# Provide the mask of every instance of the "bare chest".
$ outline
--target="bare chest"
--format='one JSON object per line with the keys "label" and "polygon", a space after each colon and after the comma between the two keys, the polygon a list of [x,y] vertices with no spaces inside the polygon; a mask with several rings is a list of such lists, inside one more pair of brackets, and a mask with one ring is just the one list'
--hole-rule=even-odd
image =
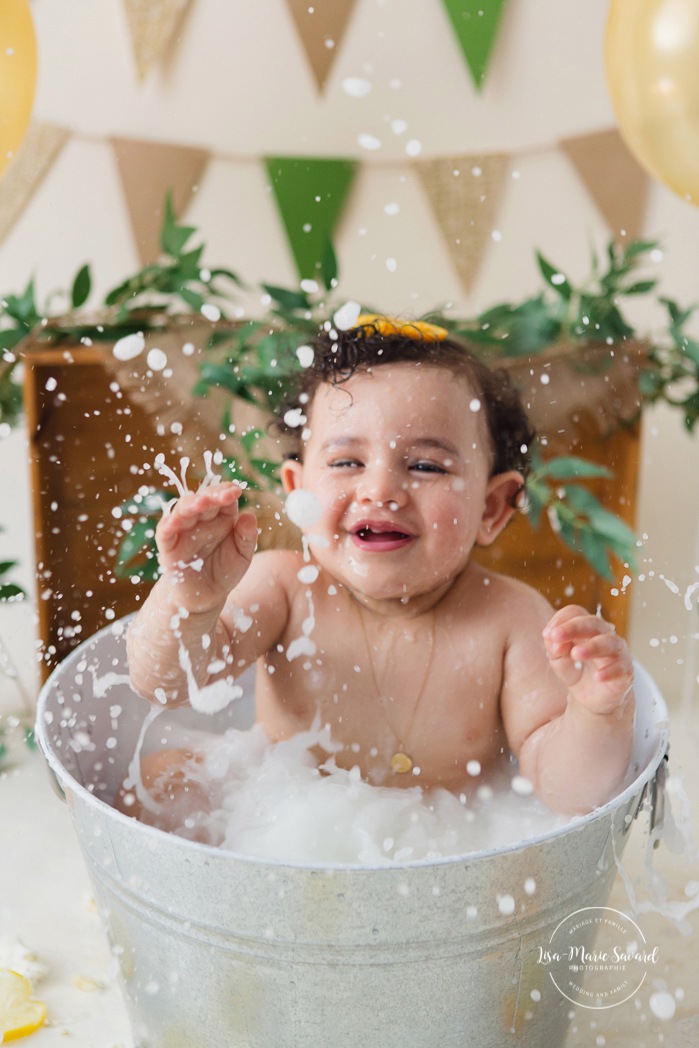
{"label": "bare chest", "polygon": [[359,766],[364,777],[375,784],[461,787],[478,766],[484,774],[503,752],[503,735],[498,705],[502,678],[502,646],[486,628],[429,623],[411,624],[405,628],[372,632],[358,622],[344,622],[342,630],[328,613],[318,615],[308,643],[295,643],[292,635],[263,661],[258,672],[258,716],[274,739],[284,738],[310,726],[318,715],[321,725],[329,725],[333,739],[343,747],[335,758],[341,767]]}

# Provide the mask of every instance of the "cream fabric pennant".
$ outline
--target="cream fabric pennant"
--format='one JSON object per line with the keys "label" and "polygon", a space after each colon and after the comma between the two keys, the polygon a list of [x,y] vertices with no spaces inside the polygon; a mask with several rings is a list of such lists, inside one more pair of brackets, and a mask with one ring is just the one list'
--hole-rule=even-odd
{"label": "cream fabric pennant", "polygon": [[613,235],[618,238],[623,229],[630,240],[637,239],[642,235],[650,185],[649,177],[628,149],[618,131],[612,129],[563,140],[558,144],[571,162],[603,216]]}
{"label": "cream fabric pennant", "polygon": [[124,0],[124,8],[129,28],[138,77],[142,81],[163,59],[175,35],[176,30],[191,0]]}
{"label": "cream fabric pennant", "polygon": [[14,159],[0,181],[0,241],[1,243],[22,213],[51,167],[69,137],[69,131],[65,128],[50,123],[37,121],[31,123]]}
{"label": "cream fabric pennant", "polygon": [[436,220],[440,228],[464,290],[469,293],[479,272],[487,242],[496,218],[510,161],[509,155],[493,153],[483,155],[457,156],[419,161],[416,166]]}
{"label": "cream fabric pennant", "polygon": [[176,214],[181,215],[185,210],[208,161],[210,152],[194,147],[120,138],[112,138],[112,143],[139,257],[143,265],[158,258],[160,254],[160,234],[165,196],[171,190]]}
{"label": "cream fabric pennant", "polygon": [[294,22],[313,73],[318,89],[322,92],[340,46],[356,0],[314,0],[313,4],[306,0],[286,0],[287,6]]}

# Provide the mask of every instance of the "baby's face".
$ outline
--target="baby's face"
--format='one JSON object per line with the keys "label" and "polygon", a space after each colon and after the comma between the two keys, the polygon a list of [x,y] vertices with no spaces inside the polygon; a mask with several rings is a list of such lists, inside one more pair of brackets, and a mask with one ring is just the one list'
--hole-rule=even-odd
{"label": "baby's face", "polygon": [[283,475],[286,489],[302,488],[313,493],[323,511],[310,530],[310,544],[315,558],[331,575],[354,592],[372,600],[411,598],[444,590],[465,567],[475,541],[490,541],[485,519],[490,500],[491,453],[483,409],[466,380],[445,369],[401,364],[380,366],[371,373],[359,372],[339,388],[325,383],[318,388],[310,409],[302,463],[285,463]]}

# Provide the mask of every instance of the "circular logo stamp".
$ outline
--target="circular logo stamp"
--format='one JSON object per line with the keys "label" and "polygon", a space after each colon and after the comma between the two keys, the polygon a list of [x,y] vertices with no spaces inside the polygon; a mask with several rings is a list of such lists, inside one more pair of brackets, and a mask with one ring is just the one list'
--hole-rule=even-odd
{"label": "circular logo stamp", "polygon": [[628,915],[609,907],[585,907],[565,917],[554,930],[547,945],[539,948],[538,963],[547,967],[551,980],[562,995],[577,1006],[597,1009],[614,1007],[633,997],[643,983],[649,970],[659,961],[658,948],[650,949],[640,928]]}

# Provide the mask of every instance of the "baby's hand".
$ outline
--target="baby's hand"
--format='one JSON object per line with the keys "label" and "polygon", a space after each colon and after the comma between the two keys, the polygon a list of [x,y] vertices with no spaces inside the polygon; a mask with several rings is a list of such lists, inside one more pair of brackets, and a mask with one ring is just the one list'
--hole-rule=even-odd
{"label": "baby's hand", "polygon": [[618,637],[609,623],[579,606],[571,605],[563,608],[554,615],[543,631],[544,642],[551,667],[575,699],[592,712],[604,714],[610,713],[624,706],[633,686],[633,664],[629,650],[623,639]]}
{"label": "baby's hand", "polygon": [[183,496],[170,513],[162,518],[156,529],[156,540],[164,581],[172,587],[171,601],[177,607],[194,613],[220,609],[228,594],[244,576],[254,553],[257,535],[256,519],[252,512],[239,513],[238,501],[242,490],[236,483],[224,482]]}

